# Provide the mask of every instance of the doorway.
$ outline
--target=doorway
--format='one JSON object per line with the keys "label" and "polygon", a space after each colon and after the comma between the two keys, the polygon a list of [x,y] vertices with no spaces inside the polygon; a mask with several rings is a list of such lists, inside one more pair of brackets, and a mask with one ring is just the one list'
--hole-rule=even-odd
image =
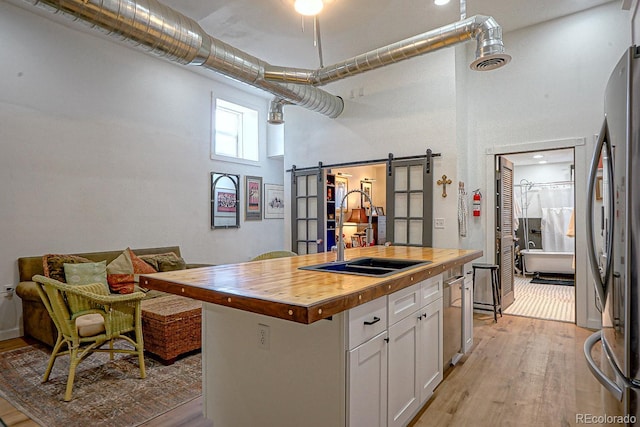
{"label": "doorway", "polygon": [[512,196],[513,212],[514,257],[515,271],[513,282],[514,302],[503,311],[507,314],[575,323],[576,319],[575,264],[575,164],[573,148],[519,153],[509,153],[499,155],[513,164]]}

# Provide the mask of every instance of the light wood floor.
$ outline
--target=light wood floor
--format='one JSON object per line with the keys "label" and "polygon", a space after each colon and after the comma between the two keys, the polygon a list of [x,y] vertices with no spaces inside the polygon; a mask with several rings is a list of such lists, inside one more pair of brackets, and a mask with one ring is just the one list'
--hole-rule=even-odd
{"label": "light wood floor", "polygon": [[[475,315],[474,346],[471,353],[463,358],[456,366],[448,371],[427,407],[412,423],[413,427],[440,426],[519,426],[575,426],[576,413],[604,414],[600,407],[600,385],[587,369],[582,350],[583,343],[591,332],[569,323],[557,322],[506,315],[495,324],[491,316]],[[196,399],[160,417],[145,423],[146,427],[176,427],[180,426],[211,427],[211,423],[202,417],[202,399]],[[0,417],[9,426],[31,427],[38,425],[0,398]],[[0,352],[27,345],[23,339],[0,342]]]}

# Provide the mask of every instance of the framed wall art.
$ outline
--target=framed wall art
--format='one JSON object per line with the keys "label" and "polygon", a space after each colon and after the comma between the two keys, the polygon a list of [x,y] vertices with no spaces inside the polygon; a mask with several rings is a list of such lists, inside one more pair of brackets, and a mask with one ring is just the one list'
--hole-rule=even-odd
{"label": "framed wall art", "polygon": [[[373,200],[372,191],[372,182],[370,181],[360,181],[361,190],[372,200]],[[365,207],[369,202],[367,198],[363,195],[361,195],[361,207]]]}
{"label": "framed wall art", "polygon": [[262,220],[262,178],[253,176],[245,176],[245,220]]}
{"label": "framed wall art", "polygon": [[336,212],[343,210],[346,212],[348,211],[348,199],[344,199],[343,209],[340,204],[342,200],[348,191],[348,178],[336,175],[335,180],[335,192],[336,208]]}
{"label": "framed wall art", "polygon": [[215,229],[220,228],[238,228],[240,225],[239,218],[240,220],[239,205],[240,201],[239,190],[239,175],[211,172],[211,228]]}
{"label": "framed wall art", "polygon": [[264,210],[264,219],[280,219],[284,218],[284,211],[285,207],[284,196],[284,186],[275,184],[265,184]]}

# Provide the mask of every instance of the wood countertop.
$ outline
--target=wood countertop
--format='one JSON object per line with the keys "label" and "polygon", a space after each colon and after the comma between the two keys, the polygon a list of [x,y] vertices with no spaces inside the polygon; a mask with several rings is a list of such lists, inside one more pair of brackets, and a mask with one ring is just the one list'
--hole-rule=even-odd
{"label": "wood countertop", "polygon": [[374,277],[303,270],[299,267],[334,261],[336,254],[331,252],[200,268],[142,275],[139,282],[142,287],[154,289],[203,301],[306,324],[326,318],[396,291],[460,265],[481,257],[483,252],[479,250],[445,249],[397,246],[374,246],[344,250],[346,260],[362,257],[376,257],[433,261],[429,264],[419,266],[384,277]]}

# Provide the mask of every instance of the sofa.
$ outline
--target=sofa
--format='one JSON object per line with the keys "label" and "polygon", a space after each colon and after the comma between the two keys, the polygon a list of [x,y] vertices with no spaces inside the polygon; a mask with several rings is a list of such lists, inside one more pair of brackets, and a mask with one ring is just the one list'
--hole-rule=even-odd
{"label": "sofa", "polygon": [[[55,343],[57,338],[57,330],[38,294],[35,283],[30,279],[35,275],[45,275],[44,256],[33,256],[18,258],[19,278],[20,282],[16,288],[16,294],[22,299],[22,310],[24,335],[35,339],[52,347]],[[178,246],[152,248],[132,249],[132,252],[138,256],[173,253],[181,260],[181,264],[174,264],[166,268],[174,270],[180,268],[192,268],[208,266],[208,264],[188,264],[183,261]],[[114,251],[68,254],[88,259],[94,262],[106,261],[107,265],[123,254],[123,249]],[[141,289],[147,293],[145,299],[166,295],[163,292]],[[166,271],[161,266],[155,270]],[[154,267],[158,267],[157,263]]]}

